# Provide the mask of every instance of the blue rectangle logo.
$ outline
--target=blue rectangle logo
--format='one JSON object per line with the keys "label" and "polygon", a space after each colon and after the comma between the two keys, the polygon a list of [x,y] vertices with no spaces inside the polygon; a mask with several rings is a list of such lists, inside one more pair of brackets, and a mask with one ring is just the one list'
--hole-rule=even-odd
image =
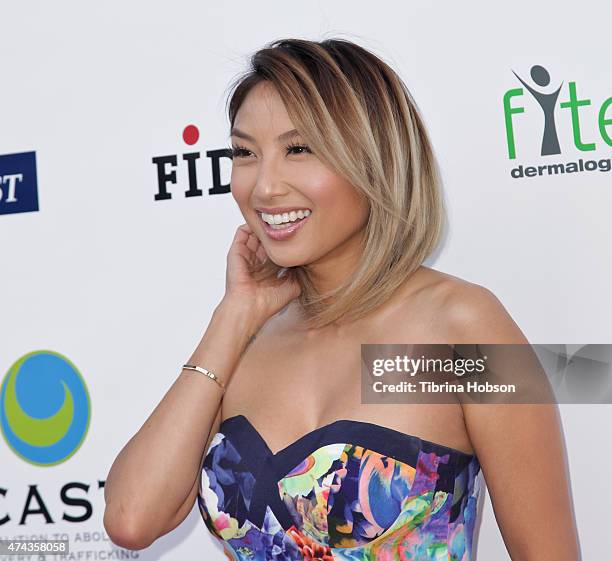
{"label": "blue rectangle logo", "polygon": [[4,155],[0,155],[0,215],[35,211],[39,211],[37,187],[36,156],[35,151]]}

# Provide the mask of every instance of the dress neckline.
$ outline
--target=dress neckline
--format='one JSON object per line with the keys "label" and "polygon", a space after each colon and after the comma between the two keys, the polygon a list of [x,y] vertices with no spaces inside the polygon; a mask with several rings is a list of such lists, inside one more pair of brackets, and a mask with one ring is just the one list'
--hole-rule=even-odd
{"label": "dress neckline", "polygon": [[[249,519],[259,527],[263,524],[268,508],[272,511],[283,528],[288,529],[293,523],[293,518],[279,493],[279,483],[317,461],[316,457],[326,446],[338,447],[323,453],[323,458],[329,454],[338,456],[345,447],[359,447],[381,465],[395,467],[402,463],[425,479],[434,478],[432,490],[454,493],[457,478],[464,474],[472,476],[479,472],[480,466],[477,456],[375,423],[346,418],[338,419],[309,431],[276,452],[272,451],[264,438],[244,414],[236,414],[221,421],[217,434],[224,436],[215,443],[227,442],[216,450],[214,440],[206,454],[211,466],[220,461],[216,454],[228,454],[239,461],[241,468],[253,474],[251,483],[254,485],[248,507]],[[363,451],[356,451],[357,456]]]}
{"label": "dress neckline", "polygon": [[457,455],[465,460],[474,459],[476,455],[404,432],[372,422],[345,418],[337,419],[309,431],[275,452],[273,452],[264,437],[245,414],[235,414],[220,422],[219,431],[223,432],[221,428],[241,420],[258,440],[269,456],[273,458],[280,458],[291,454],[293,450],[313,440],[327,432],[335,432],[350,428],[364,429],[370,432],[380,433],[381,436],[389,436],[395,439],[405,439],[412,444],[417,443],[423,444],[427,447]]}

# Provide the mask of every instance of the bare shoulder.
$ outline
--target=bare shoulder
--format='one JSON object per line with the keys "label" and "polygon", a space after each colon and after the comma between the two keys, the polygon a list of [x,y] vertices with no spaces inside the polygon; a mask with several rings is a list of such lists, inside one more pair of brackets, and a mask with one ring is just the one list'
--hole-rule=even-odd
{"label": "bare shoulder", "polygon": [[[461,403],[466,432],[484,473],[498,523],[511,557],[519,559],[540,559],[542,551],[547,552],[546,559],[564,559],[576,561],[580,558],[575,521],[573,517],[566,455],[559,413],[554,403],[474,403]],[[421,301],[427,305],[425,312],[434,314],[436,318],[434,328],[444,332],[443,337],[449,344],[528,344],[527,340],[498,297],[486,287],[429,269],[421,279],[427,279],[414,295],[413,301],[406,299],[405,306]],[[541,470],[543,465],[547,466],[546,473]]]}
{"label": "bare shoulder", "polygon": [[[461,403],[466,432],[483,471],[497,520],[511,559],[542,559],[542,552],[546,552],[545,558],[578,561],[580,557],[575,520],[573,514],[564,441],[559,413],[555,403]],[[529,343],[504,306],[492,291],[483,286],[441,273],[428,271],[432,282],[423,286],[421,295],[431,308],[437,310],[438,328],[445,330],[444,337],[449,343],[482,344],[517,344]]]}
{"label": "bare shoulder", "polygon": [[498,297],[489,289],[476,283],[427,267],[423,267],[419,270],[420,278],[414,282],[415,289],[408,292],[405,298],[401,299],[401,307],[414,306],[416,301],[423,311],[433,318],[433,327],[440,338],[447,339],[449,343],[527,343],[525,336]]}

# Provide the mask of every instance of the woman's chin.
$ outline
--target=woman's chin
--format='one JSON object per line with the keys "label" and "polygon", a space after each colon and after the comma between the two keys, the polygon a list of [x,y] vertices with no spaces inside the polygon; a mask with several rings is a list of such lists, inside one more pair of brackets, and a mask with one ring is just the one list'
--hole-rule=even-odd
{"label": "woman's chin", "polygon": [[308,261],[302,258],[298,258],[295,256],[275,256],[268,253],[270,260],[278,266],[280,267],[287,268],[306,266],[308,263]]}
{"label": "woman's chin", "polygon": [[278,260],[280,261],[271,260],[279,267],[288,269],[302,266],[306,265],[304,263],[300,261],[288,260]]}

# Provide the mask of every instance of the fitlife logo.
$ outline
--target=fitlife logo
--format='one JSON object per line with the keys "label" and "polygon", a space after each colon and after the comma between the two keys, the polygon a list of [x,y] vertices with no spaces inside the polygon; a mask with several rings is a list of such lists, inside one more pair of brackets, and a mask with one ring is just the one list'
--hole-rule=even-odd
{"label": "fitlife logo", "polygon": [[[202,173],[201,153],[197,151],[189,151],[181,155],[182,164],[179,164],[179,155],[173,154],[153,157],[152,162],[156,167],[157,191],[154,197],[156,201],[172,199],[172,193],[168,191],[171,184],[183,189],[185,197],[203,197],[203,191],[200,187],[200,180]],[[208,168],[210,172],[210,181],[213,186],[207,189],[208,195],[218,195],[230,192],[230,185],[221,183],[220,163],[222,158],[231,158],[231,149],[225,148],[205,151],[205,156],[209,159]],[[192,146],[196,144],[201,136],[199,130],[196,125],[190,124],[185,127],[182,133],[182,139],[187,146]],[[182,170],[188,182],[179,184],[177,178],[177,170]]]}
{"label": "fitlife logo", "polygon": [[[543,159],[562,154],[561,144],[566,145],[570,142],[560,143],[557,131],[556,118],[571,119],[572,138],[575,149],[581,152],[591,152],[598,149],[598,142],[585,140],[582,130],[583,119],[595,119],[604,147],[612,147],[612,96],[605,99],[597,109],[589,98],[579,99],[576,82],[569,82],[565,90],[563,80],[558,87],[551,86],[551,77],[547,69],[540,65],[533,65],[530,71],[530,76],[533,86],[512,70],[516,77],[524,87],[514,88],[504,92],[503,101],[508,156],[511,161],[517,158],[517,140],[514,130],[514,124],[519,115],[525,113],[525,117],[532,117],[526,112],[524,96],[529,94],[539,105],[544,117],[540,154]],[[559,161],[534,165],[521,164],[511,170],[511,176],[516,179],[546,175],[552,175],[592,171],[609,172],[612,167],[611,158],[593,159],[580,158],[576,161]],[[559,102],[561,91],[565,91],[565,98]],[[599,147],[603,144],[598,139]]]}
{"label": "fitlife logo", "polygon": [[39,211],[37,188],[36,155],[34,151],[28,152],[0,155],[0,215],[35,211]]}

